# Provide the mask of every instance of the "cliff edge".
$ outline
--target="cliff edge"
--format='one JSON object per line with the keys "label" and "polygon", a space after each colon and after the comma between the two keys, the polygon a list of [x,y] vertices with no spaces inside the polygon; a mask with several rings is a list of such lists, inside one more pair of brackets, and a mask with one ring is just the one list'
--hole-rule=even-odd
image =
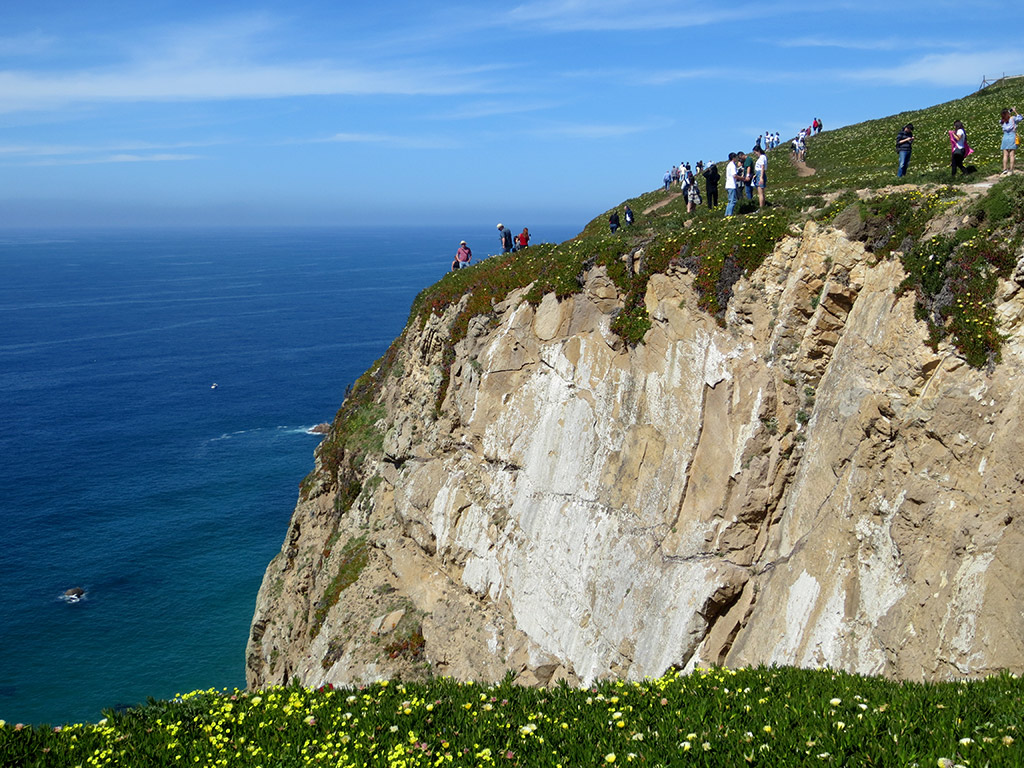
{"label": "cliff edge", "polygon": [[1024,574],[1017,565],[1023,549],[1024,409],[1018,383],[1024,366],[1024,295],[1013,280],[1000,280],[993,302],[1004,341],[999,365],[974,369],[946,342],[929,345],[928,325],[915,317],[915,297],[895,290],[907,277],[899,259],[880,258],[833,226],[808,222],[786,235],[757,269],[739,278],[720,319],[700,310],[694,266],[679,258],[647,281],[643,301],[651,326],[633,347],[610,329],[626,300],[602,265],[584,269],[577,294],[560,299],[552,292],[533,305],[519,288],[471,322],[454,344],[450,329],[467,299],[410,326],[374,370],[360,407],[361,450],[347,442],[326,473],[324,447],[261,588],[246,659],[250,687],[300,680],[307,685],[440,675],[494,682],[510,671],[528,685],[658,675],[670,666],[776,664],[834,668],[913,679],[939,679],[1024,669]]}

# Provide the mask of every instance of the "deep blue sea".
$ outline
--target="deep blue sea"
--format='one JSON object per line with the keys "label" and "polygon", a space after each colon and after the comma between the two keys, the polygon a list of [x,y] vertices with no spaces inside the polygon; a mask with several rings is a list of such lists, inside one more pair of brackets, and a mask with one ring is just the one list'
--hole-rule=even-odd
{"label": "deep blue sea", "polygon": [[[333,418],[347,386],[381,355],[405,324],[413,297],[445,273],[460,239],[468,240],[477,258],[496,249],[498,236],[491,226],[472,228],[352,228],[340,229],[29,232],[0,232],[0,672],[0,720],[33,723],[96,721],[104,709],[199,689],[244,686],[244,651],[255,598],[265,567],[281,546],[301,480],[312,467],[317,438],[307,428]],[[561,242],[582,227],[536,227],[533,242]],[[73,586],[87,591],[77,604],[60,599]]]}

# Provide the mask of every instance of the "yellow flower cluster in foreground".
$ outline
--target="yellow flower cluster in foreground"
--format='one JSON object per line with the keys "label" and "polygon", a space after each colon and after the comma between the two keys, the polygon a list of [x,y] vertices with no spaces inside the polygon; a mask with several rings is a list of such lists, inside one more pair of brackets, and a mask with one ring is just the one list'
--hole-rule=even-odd
{"label": "yellow flower cluster in foreground", "polygon": [[0,763],[5,765],[88,766],[353,766],[376,765],[400,768],[439,766],[568,766],[632,763],[648,766],[691,765],[890,765],[1021,764],[1024,760],[1016,739],[1023,686],[1011,675],[963,684],[909,685],[827,671],[758,668],[746,670],[709,669],[636,682],[607,682],[587,688],[523,689],[507,681],[492,687],[441,679],[427,684],[377,683],[353,690],[278,688],[257,692],[202,690],[109,717],[96,724],[75,724],[58,729],[12,726],[0,722]]}

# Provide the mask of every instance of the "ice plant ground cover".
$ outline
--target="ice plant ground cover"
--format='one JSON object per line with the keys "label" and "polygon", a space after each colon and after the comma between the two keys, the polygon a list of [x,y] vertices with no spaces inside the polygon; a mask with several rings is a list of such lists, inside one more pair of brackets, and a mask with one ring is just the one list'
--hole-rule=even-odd
{"label": "ice plant ground cover", "polygon": [[199,691],[134,709],[109,713],[100,723],[29,727],[0,722],[0,764],[16,766],[390,766],[601,766],[630,763],[639,766],[1023,766],[1024,682],[1008,674],[975,681],[924,684],[860,677],[838,672],[765,667],[739,670],[710,669],[637,682],[605,682],[586,688],[523,689],[507,681],[491,687],[440,679],[426,683],[379,682],[361,688],[312,690],[294,686],[253,692]]}

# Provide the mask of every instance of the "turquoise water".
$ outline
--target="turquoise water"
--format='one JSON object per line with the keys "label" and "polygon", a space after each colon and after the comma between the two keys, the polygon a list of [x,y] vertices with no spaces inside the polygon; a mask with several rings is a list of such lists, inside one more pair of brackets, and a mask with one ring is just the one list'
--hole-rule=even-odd
{"label": "turquoise water", "polygon": [[[493,230],[438,227],[261,231],[0,233],[0,517],[4,530],[0,555],[0,719],[35,723],[97,720],[104,709],[201,688],[244,686],[244,647],[258,587],[267,563],[280,548],[301,479],[311,469],[317,438],[306,429],[333,417],[348,385],[382,354],[404,325],[413,296],[446,271],[459,240],[467,239],[478,257],[498,244]],[[564,240],[580,228],[538,228],[535,242]],[[72,604],[61,597],[72,586],[86,589],[85,598]]]}

